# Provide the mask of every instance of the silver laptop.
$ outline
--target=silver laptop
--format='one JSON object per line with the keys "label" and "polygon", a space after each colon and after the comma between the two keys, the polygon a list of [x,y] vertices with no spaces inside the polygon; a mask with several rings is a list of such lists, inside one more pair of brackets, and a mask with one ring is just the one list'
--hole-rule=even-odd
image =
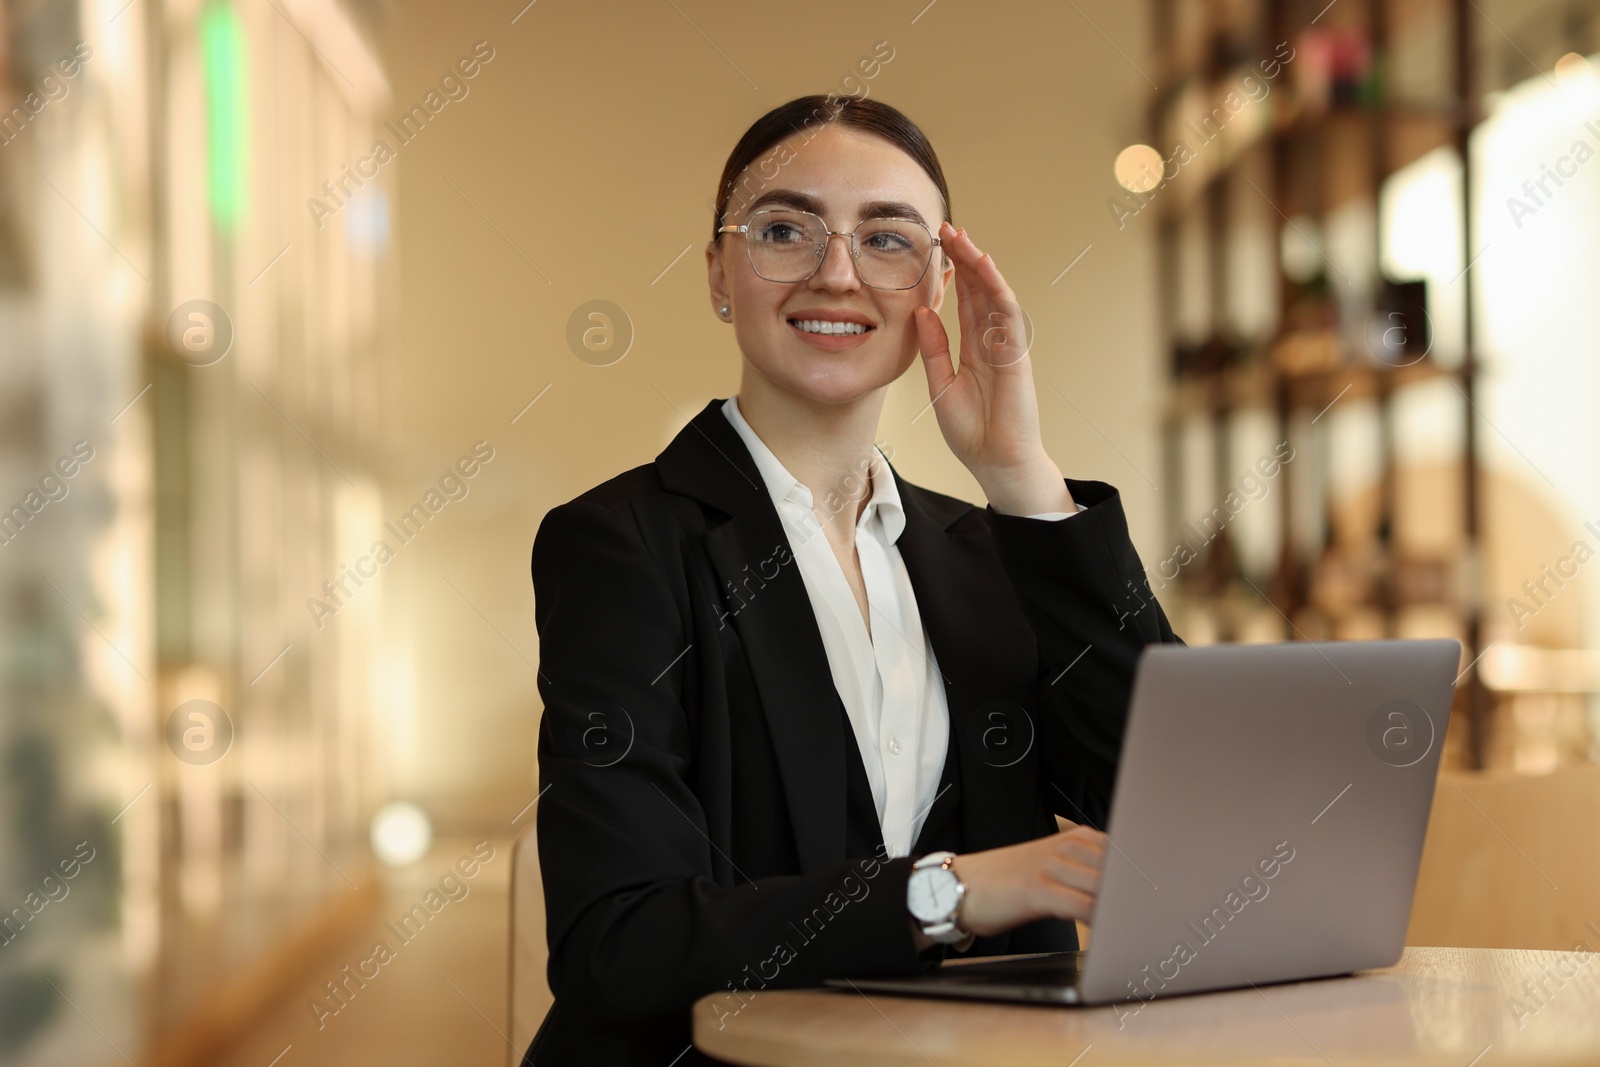
{"label": "silver laptop", "polygon": [[1139,662],[1108,826],[1109,845],[1097,896],[1090,950],[948,966],[920,976],[831,979],[829,984],[896,993],[1066,1004],[1097,1004],[1342,974],[1395,964],[1402,951],[1461,652],[1454,639],[1147,648]]}

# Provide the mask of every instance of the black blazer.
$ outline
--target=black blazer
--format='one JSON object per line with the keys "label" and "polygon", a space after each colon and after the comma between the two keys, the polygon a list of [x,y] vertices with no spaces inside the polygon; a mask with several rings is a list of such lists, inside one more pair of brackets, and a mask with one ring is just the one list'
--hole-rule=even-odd
{"label": "black blazer", "polygon": [[[547,512],[531,552],[540,656],[538,849],[545,893],[552,1007],[527,1053],[525,1065],[712,1063],[690,1050],[690,1005],[706,992],[734,990],[745,1004],[763,989],[815,985],[825,977],[917,972],[930,962],[915,950],[904,896],[912,857],[886,859],[857,749],[786,534],[753,460],[714,399],[650,463],[632,469]],[[908,483],[894,471],[907,522],[898,543],[946,688],[951,726],[945,777],[913,852],[986,850],[1055,832],[1054,816],[1105,827],[1136,659],[1146,643],[1177,640],[1146,582],[1115,489],[1101,482],[1067,480],[1084,513],[1056,522],[1004,515]],[[1054,919],[976,941],[971,955],[1076,948],[1074,925]],[[738,1026],[734,1010],[716,1021]]]}

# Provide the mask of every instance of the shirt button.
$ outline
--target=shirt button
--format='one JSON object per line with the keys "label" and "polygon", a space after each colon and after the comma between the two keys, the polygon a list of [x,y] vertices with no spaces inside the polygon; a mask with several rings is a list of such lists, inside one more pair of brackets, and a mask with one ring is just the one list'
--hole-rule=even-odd
{"label": "shirt button", "polygon": [[889,742],[887,747],[891,755],[899,755],[902,750],[902,745],[897,737],[892,737]]}

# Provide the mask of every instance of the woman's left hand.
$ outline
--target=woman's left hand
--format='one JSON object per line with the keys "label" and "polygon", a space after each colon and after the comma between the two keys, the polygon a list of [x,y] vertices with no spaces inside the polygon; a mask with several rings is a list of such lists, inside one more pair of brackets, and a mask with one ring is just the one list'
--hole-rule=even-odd
{"label": "woman's left hand", "polygon": [[913,312],[931,399],[942,434],[955,456],[972,472],[995,510],[1014,515],[1077,510],[1060,472],[1043,449],[1025,322],[1020,305],[989,255],[980,251],[969,237],[946,221],[940,225],[941,246],[953,260],[961,341],[959,372],[952,361],[948,336],[936,312],[923,306]]}

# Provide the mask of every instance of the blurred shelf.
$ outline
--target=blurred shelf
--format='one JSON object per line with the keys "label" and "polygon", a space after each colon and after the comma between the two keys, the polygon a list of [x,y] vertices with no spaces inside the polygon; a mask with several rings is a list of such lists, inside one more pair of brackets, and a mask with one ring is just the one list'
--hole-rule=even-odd
{"label": "blurred shelf", "polygon": [[[1216,136],[1222,142],[1201,168],[1188,163],[1180,173],[1190,176],[1177,185],[1176,195],[1161,190],[1157,197],[1158,217],[1165,221],[1183,217],[1193,201],[1202,198],[1211,187],[1234,177],[1254,152],[1285,144],[1305,151],[1323,151],[1331,161],[1329,167],[1347,167],[1360,162],[1343,149],[1352,144],[1363,145],[1380,136],[1384,141],[1383,164],[1366,168],[1378,181],[1394,174],[1435,148],[1454,143],[1464,122],[1469,127],[1482,119],[1475,111],[1450,104],[1419,101],[1403,101],[1384,104],[1335,104],[1316,112],[1275,108],[1272,124],[1256,135],[1230,134],[1227,126]],[[1364,183],[1354,181],[1330,197],[1325,205],[1332,208],[1359,194]],[[1176,151],[1176,142],[1153,145],[1168,158]],[[1193,153],[1198,160],[1211,142],[1206,141]]]}
{"label": "blurred shelf", "polygon": [[1280,112],[1272,129],[1273,135],[1280,137],[1308,136],[1320,133],[1340,123],[1380,123],[1391,126],[1417,122],[1433,122],[1453,128],[1463,122],[1473,122],[1477,120],[1470,110],[1452,102],[1396,99],[1369,103],[1339,102],[1315,111],[1303,108],[1297,114],[1285,115]]}
{"label": "blurred shelf", "polygon": [[[1183,11],[1197,39],[1160,42],[1166,78],[1150,104],[1151,129],[1159,149],[1172,154],[1185,134],[1202,147],[1160,191],[1163,324],[1172,357],[1164,416],[1168,530],[1188,551],[1157,566],[1178,614],[1199,640],[1339,639],[1430,634],[1457,636],[1465,650],[1457,703],[1468,728],[1451,750],[1464,766],[1482,766],[1493,706],[1475,665],[1484,642],[1478,568],[1481,509],[1474,395],[1477,367],[1470,330],[1444,365],[1430,349],[1426,283],[1383,273],[1378,205],[1386,182],[1418,157],[1444,144],[1460,152],[1479,116],[1465,89],[1473,79],[1456,61],[1476,55],[1463,38],[1472,0],[1386,5],[1377,0],[1349,0],[1311,34],[1301,34],[1314,10],[1288,0],[1256,0],[1231,7]],[[1417,511],[1403,507],[1397,420],[1407,408],[1390,402],[1405,389],[1448,381],[1458,393],[1449,417],[1461,426],[1457,458],[1434,463],[1458,493],[1460,513],[1414,528]],[[1276,424],[1272,434],[1305,456],[1270,481],[1248,517],[1238,500],[1239,446],[1259,434],[1263,412]],[[1297,66],[1251,100],[1196,128],[1252,68],[1235,62],[1246,42],[1293,40]],[[1408,17],[1445,66],[1389,83],[1390,35]],[[1354,286],[1329,286],[1321,264],[1295,262],[1297,242],[1328,258],[1307,230],[1338,236]],[[1317,422],[1333,404],[1378,400],[1377,417],[1335,434]],[[1401,314],[1393,351],[1370,352],[1351,331],[1354,323],[1384,324]],[[1463,207],[1457,226],[1464,247],[1472,225]],[[1369,209],[1342,212],[1357,200]],[[1461,313],[1472,315],[1470,290]]]}
{"label": "blurred shelf", "polygon": [[1204,372],[1185,374],[1171,379],[1165,417],[1174,420],[1205,414],[1215,416],[1246,409],[1309,409],[1317,412],[1339,399],[1355,400],[1390,394],[1413,385],[1447,379],[1464,383],[1473,373],[1463,367],[1447,368],[1426,357],[1405,367],[1349,359],[1318,369],[1287,371],[1273,365],[1269,359],[1258,357]]}
{"label": "blurred shelf", "polygon": [[1499,692],[1516,693],[1568,694],[1576,695],[1600,693],[1600,652],[1592,649],[1554,649],[1520,645],[1496,644],[1485,650],[1482,668],[1486,686]]}

